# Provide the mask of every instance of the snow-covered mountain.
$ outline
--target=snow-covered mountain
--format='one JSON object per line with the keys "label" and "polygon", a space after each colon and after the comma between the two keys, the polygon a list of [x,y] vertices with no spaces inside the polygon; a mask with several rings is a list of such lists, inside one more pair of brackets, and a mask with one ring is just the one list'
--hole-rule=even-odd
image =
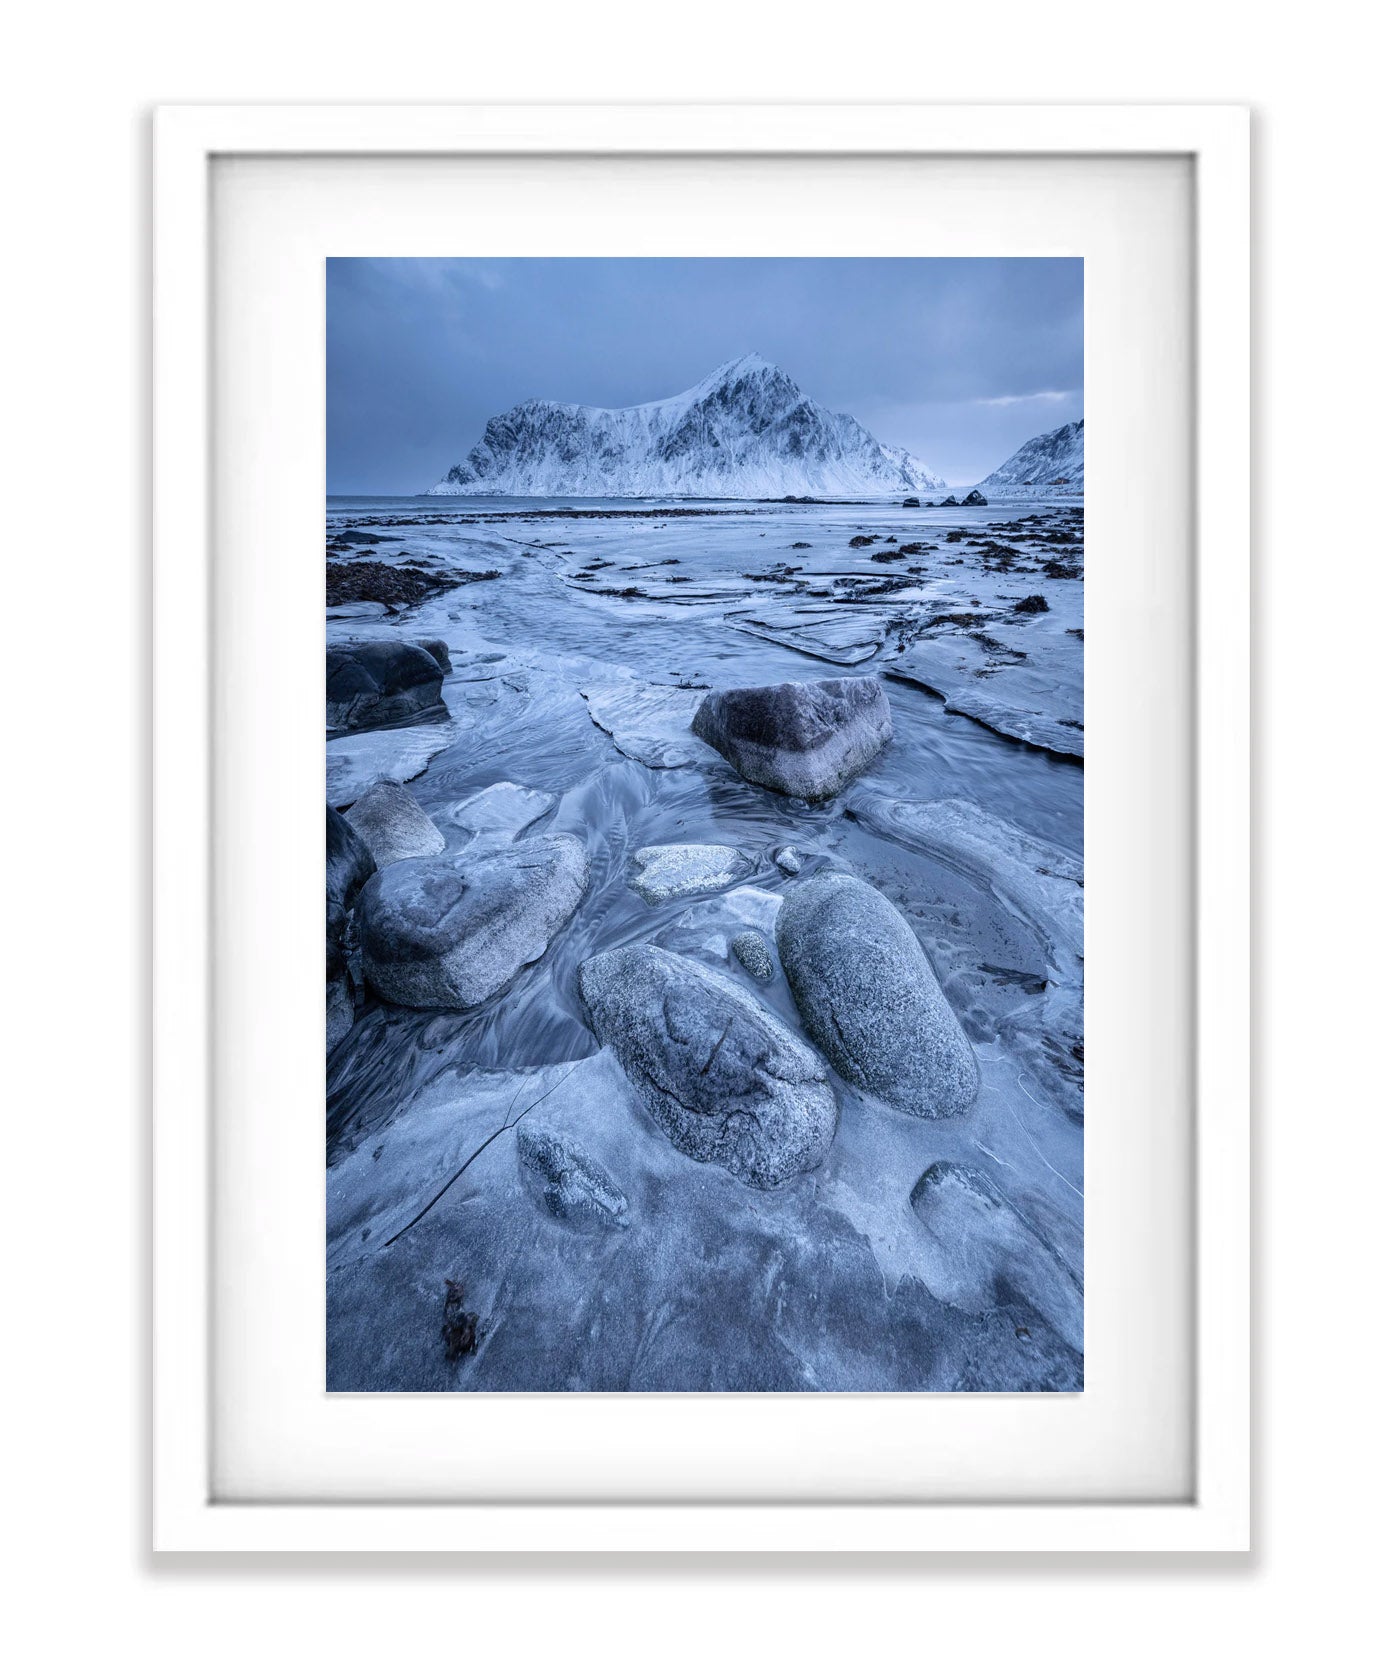
{"label": "snow-covered mountain", "polygon": [[531,400],[491,419],[479,444],[430,491],[435,495],[676,495],[738,497],[851,494],[940,490],[945,482],[905,450],[883,446],[851,416],[828,411],[811,400],[777,367],[752,354],[722,365],[700,383],[674,397],[625,409],[607,409],[543,400]]}
{"label": "snow-covered mountain", "polygon": [[981,481],[981,488],[1005,489],[1027,485],[1060,485],[1082,491],[1084,483],[1084,423],[1083,419],[1030,439],[996,470]]}

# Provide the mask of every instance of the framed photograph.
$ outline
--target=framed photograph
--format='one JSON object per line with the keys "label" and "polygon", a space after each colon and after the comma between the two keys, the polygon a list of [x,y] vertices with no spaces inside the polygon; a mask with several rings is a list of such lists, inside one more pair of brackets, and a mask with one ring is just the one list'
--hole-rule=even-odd
{"label": "framed photograph", "polygon": [[1248,113],[1235,107],[167,107],[156,124],[155,1546],[168,1550],[1223,1551],[1249,1547]]}

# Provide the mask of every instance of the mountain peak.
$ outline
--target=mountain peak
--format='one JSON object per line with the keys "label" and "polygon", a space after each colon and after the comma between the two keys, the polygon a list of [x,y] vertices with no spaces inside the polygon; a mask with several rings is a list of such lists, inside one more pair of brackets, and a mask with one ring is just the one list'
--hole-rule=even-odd
{"label": "mountain peak", "polygon": [[1000,489],[1034,486],[1058,485],[1082,491],[1084,480],[1084,423],[1083,418],[1029,439],[994,472],[981,481],[983,485]]}
{"label": "mountain peak", "polygon": [[675,396],[616,410],[537,400],[492,417],[477,447],[434,488],[432,494],[583,495],[599,496],[674,495],[733,497],[875,493],[945,488],[944,483],[904,450],[885,447],[849,415],[830,413],[810,399],[782,369],[752,350],[720,365],[696,385]]}

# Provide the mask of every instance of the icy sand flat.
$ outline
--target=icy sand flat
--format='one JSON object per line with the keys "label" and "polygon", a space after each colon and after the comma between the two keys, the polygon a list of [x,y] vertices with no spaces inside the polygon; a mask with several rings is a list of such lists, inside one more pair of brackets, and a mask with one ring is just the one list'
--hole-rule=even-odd
{"label": "icy sand flat", "polygon": [[[502,576],[451,589],[374,621],[372,634],[446,641],[453,669],[442,685],[448,723],[339,739],[328,746],[328,798],[346,806],[380,779],[403,780],[456,852],[486,832],[509,844],[571,834],[588,853],[588,889],[568,922],[500,994],[470,1010],[411,1009],[378,1001],[352,962],[356,1019],[328,1061],[328,1385],[334,1389],[1078,1389],[1083,1383],[1082,642],[1082,520],[1077,503],[1023,499],[982,508],[902,508],[886,500],[830,504],[549,502],[458,497],[330,506],[327,529],[368,532],[383,563]],[[966,1114],[936,1121],[895,1108],[826,1067],[840,1114],[821,1164],[765,1191],[677,1148],[591,1027],[578,990],[579,965],[598,953],[649,942],[712,971],[811,1045],[774,941],[783,895],[824,868],[851,873],[883,894],[920,943],[976,1057],[980,1086]],[[707,690],[872,674],[883,678],[894,730],[887,748],[839,797],[816,805],[749,784],[691,733],[691,718]],[[664,892],[634,890],[650,867]],[[473,1314],[472,1352],[454,1331]]]}

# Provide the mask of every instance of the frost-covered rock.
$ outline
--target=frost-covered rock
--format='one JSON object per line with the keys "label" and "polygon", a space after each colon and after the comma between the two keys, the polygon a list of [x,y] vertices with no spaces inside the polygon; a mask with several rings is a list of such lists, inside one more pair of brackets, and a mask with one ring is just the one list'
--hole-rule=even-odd
{"label": "frost-covered rock", "polygon": [[730,952],[746,971],[763,985],[773,979],[774,967],[768,944],[756,930],[745,930],[734,935],[730,943]]}
{"label": "frost-covered rock", "polygon": [[810,800],[831,798],[877,756],[893,733],[888,699],[878,678],[862,677],[709,692],[697,710],[692,727],[697,735],[722,754],[747,781]]}
{"label": "frost-covered rock", "polygon": [[571,1225],[601,1229],[622,1229],[628,1225],[628,1199],[601,1164],[561,1134],[544,1125],[524,1119],[515,1128],[518,1162],[522,1181],[537,1204],[552,1217]]}
{"label": "frost-covered rock", "polygon": [[372,730],[446,715],[441,700],[443,672],[436,657],[423,646],[411,642],[386,640],[330,643],[326,651],[326,728],[345,733]]}
{"label": "frost-covered rock", "polygon": [[807,1031],[840,1073],[855,1084],[912,1113],[936,1120],[957,1116],[973,1103],[980,1085],[977,1060],[917,938],[893,904],[878,891],[856,877],[825,871],[788,891],[776,923],[779,956]]}
{"label": "frost-covered rock", "polygon": [[780,369],[752,354],[725,364],[680,395],[630,408],[606,409],[554,401],[531,400],[491,419],[479,444],[432,489],[431,494],[769,496],[843,494],[943,488],[943,481],[905,450],[882,445],[851,416],[826,410],[809,398]]}
{"label": "frost-covered rock", "polygon": [[830,1147],[837,1120],[837,1104],[818,1057],[786,1026],[733,981],[688,958],[647,945],[631,945],[589,958],[579,970],[580,991],[596,1035],[614,1052],[649,1113],[679,1150],[699,1161],[717,1163],[747,1184],[769,1190],[818,1165]]}
{"label": "frost-covered rock", "polygon": [[379,871],[361,894],[359,910],[365,979],[386,1000],[418,1008],[464,1009],[473,1007],[501,990],[523,966],[539,958],[579,904],[588,882],[588,860],[582,844],[571,835],[549,835],[508,846],[478,848],[449,857],[405,859]]}
{"label": "frost-covered rock", "polygon": [[412,795],[400,783],[385,780],[377,783],[358,799],[345,813],[345,820],[367,846],[377,867],[381,868],[405,858],[435,855],[444,849],[444,837]]}
{"label": "frost-covered rock", "polygon": [[658,904],[675,897],[693,893],[721,890],[751,873],[754,864],[747,855],[732,846],[717,844],[680,844],[639,848],[632,859],[641,871],[632,881],[633,888],[650,904]]}

